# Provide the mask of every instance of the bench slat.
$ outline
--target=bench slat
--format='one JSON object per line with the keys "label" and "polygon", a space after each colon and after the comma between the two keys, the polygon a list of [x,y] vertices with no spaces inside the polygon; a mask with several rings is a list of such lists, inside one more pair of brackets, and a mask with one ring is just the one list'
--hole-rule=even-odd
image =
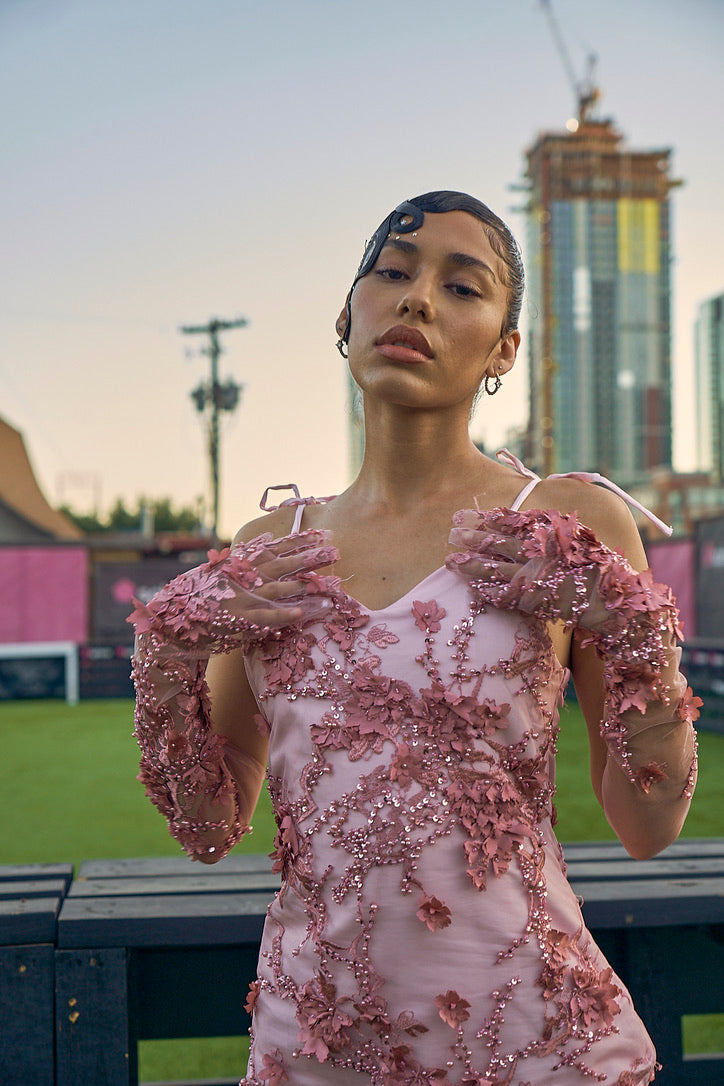
{"label": "bench slat", "polygon": [[[580,860],[604,860],[615,859],[624,860],[634,865],[641,863],[645,864],[651,861],[636,861],[631,858],[620,843],[616,841],[608,842],[575,842],[561,844],[567,861]],[[696,858],[719,857],[724,856],[724,838],[680,838],[660,853],[657,859],[674,859],[680,857]]]}
{"label": "bench slat", "polygon": [[267,908],[274,895],[264,891],[256,893],[238,894],[165,895],[142,897],[66,898],[58,923],[58,946],[66,948],[168,946],[256,942],[260,939]]}
{"label": "bench slat", "polygon": [[56,864],[46,863],[38,863],[34,864],[10,865],[0,865],[0,881],[21,880],[63,879],[67,885],[71,881],[73,874],[73,865],[69,863],[60,863]]}
{"label": "bench slat", "polygon": [[62,900],[60,896],[0,901],[0,944],[5,946],[27,944],[54,944],[56,937],[57,919]]}
{"label": "bench slat", "polygon": [[708,858],[655,858],[647,861],[619,860],[598,861],[594,860],[574,860],[567,864],[569,880],[578,882],[589,879],[595,881],[613,880],[630,881],[649,880],[660,878],[694,877],[699,878],[724,877],[724,857]]}
{"label": "bench slat", "polygon": [[143,877],[153,875],[185,875],[200,877],[211,873],[226,874],[239,874],[265,872],[270,872],[273,862],[269,856],[262,854],[231,854],[213,866],[191,861],[187,856],[147,858],[137,858],[85,861],[81,865],[76,879],[126,877]]}
{"label": "bench slat", "polygon": [[22,899],[55,896],[53,895],[63,896],[66,891],[66,882],[62,879],[44,879],[23,881],[19,880],[11,880],[7,881],[0,879],[0,900]]}
{"label": "bench slat", "polygon": [[279,876],[268,873],[229,874],[168,876],[158,875],[90,879],[74,882],[69,891],[69,898],[88,897],[97,898],[119,896],[157,896],[163,894],[208,894],[257,891],[263,890],[273,892],[280,888]]}
{"label": "bench slat", "polygon": [[724,878],[698,879],[673,879],[630,880],[624,883],[613,881],[592,882],[571,880],[574,890],[583,897],[582,909],[588,928],[653,927],[671,925],[724,924]]}

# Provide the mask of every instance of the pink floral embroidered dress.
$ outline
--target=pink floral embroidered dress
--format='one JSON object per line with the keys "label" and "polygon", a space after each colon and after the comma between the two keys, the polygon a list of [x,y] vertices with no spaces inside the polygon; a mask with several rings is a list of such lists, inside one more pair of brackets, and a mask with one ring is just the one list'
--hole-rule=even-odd
{"label": "pink floral embroidered dress", "polygon": [[[570,1086],[593,1081],[635,1086],[653,1081],[656,1054],[626,991],[586,931],[552,826],[558,712],[569,677],[552,650],[546,622],[562,615],[565,572],[580,600],[565,620],[574,626],[584,612],[581,592],[590,593],[592,569],[606,618],[590,637],[610,659],[604,735],[632,780],[648,790],[665,771],[664,765],[638,765],[635,740],[625,726],[635,683],[636,717],[658,695],[657,680],[666,652],[661,639],[675,618],[670,595],[602,546],[572,515],[511,509],[457,514],[451,541],[459,549],[447,562],[392,605],[372,612],[342,590],[337,579],[306,574],[313,588],[332,602],[325,614],[275,636],[249,633],[246,667],[269,737],[268,779],[278,826],[274,853],[283,884],[266,917],[257,979],[248,1000],[253,1009],[252,1048],[245,1086],[312,1086],[320,1083],[380,1086]],[[502,583],[480,573],[480,562],[497,562],[510,539],[533,561],[546,558],[534,581]],[[149,713],[139,711],[148,792],[162,808],[158,745],[144,744]],[[687,720],[696,712],[682,686],[669,712]],[[554,602],[547,609],[525,594],[533,584]],[[254,542],[233,550],[253,567]]]}

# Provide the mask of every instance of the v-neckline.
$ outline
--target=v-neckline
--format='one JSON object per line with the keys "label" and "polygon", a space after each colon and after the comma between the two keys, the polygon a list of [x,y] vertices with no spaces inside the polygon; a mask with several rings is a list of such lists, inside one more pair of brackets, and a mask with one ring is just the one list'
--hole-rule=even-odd
{"label": "v-neckline", "polygon": [[371,616],[382,615],[405,603],[410,597],[418,595],[428,583],[441,574],[450,572],[444,563],[433,570],[400,596],[385,606],[378,608],[372,608],[347,591],[344,587],[340,585],[340,590],[345,597],[359,607],[363,612]]}

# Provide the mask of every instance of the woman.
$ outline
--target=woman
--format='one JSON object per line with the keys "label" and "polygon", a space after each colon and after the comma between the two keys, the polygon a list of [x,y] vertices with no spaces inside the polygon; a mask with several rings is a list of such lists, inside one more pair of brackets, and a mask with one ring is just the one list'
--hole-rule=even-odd
{"label": "woman", "polygon": [[349,489],[335,499],[291,499],[240,531],[233,548],[174,582],[137,613],[137,734],[143,750],[141,779],[189,854],[208,863],[218,859],[246,832],[266,767],[279,830],[275,853],[283,887],[268,912],[256,981],[252,986],[253,1042],[246,1084],[496,1084],[552,1086],[598,1081],[633,1086],[653,1081],[656,1055],[625,991],[584,928],[552,828],[557,715],[570,670],[589,729],[593,788],[619,838],[634,857],[650,857],[677,838],[695,785],[695,702],[678,671],[675,613],[669,591],[651,581],[633,520],[621,498],[578,477],[538,480],[510,455],[506,464],[485,458],[470,441],[467,422],[479,388],[494,393],[515,362],[524,270],[508,228],[479,201],[459,193],[433,193],[399,205],[370,241],[336,328],[363,397],[366,443],[363,469]]}

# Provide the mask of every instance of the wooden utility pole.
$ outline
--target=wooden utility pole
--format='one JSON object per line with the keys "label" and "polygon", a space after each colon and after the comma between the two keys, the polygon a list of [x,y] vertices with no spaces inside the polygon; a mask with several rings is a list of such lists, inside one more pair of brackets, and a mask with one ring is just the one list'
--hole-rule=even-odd
{"label": "wooden utility pole", "polygon": [[212,501],[212,534],[215,541],[218,537],[219,503],[219,466],[220,456],[219,415],[221,411],[232,411],[237,407],[242,386],[229,378],[223,385],[218,380],[218,360],[222,350],[219,340],[219,332],[248,326],[248,319],[223,320],[212,317],[207,324],[200,326],[183,326],[179,329],[183,335],[203,334],[209,336],[209,346],[203,349],[210,359],[210,379],[207,384],[201,383],[190,395],[200,413],[206,412],[208,417],[208,440]]}

